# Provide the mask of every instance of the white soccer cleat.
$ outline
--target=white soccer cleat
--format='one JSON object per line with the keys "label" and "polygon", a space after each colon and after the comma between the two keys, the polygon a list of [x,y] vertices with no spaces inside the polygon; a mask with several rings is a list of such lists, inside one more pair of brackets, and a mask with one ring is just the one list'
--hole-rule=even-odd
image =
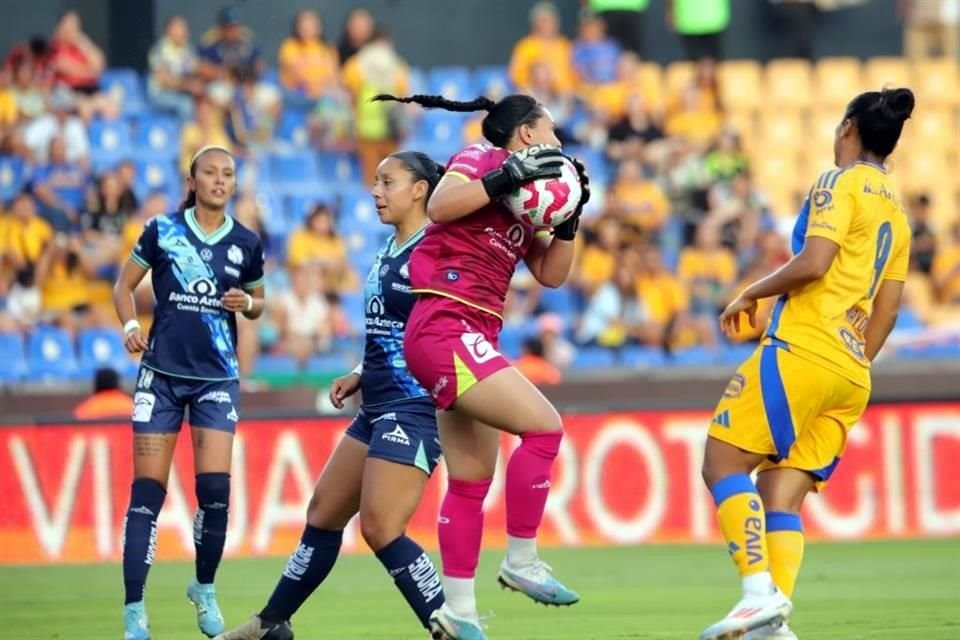
{"label": "white soccer cleat", "polygon": [[749,632],[744,636],[743,640],[798,640],[798,636],[794,632],[790,630],[787,624],[784,623],[779,625],[773,625],[765,627]]}
{"label": "white soccer cleat", "polygon": [[743,638],[746,633],[786,622],[792,611],[792,603],[779,589],[775,589],[770,595],[745,595],[724,619],[716,623],[704,631],[699,640],[734,640]]}

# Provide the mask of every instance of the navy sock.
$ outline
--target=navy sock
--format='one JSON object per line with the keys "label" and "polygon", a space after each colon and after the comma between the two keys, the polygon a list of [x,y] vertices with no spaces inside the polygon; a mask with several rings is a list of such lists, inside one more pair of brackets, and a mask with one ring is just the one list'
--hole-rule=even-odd
{"label": "navy sock", "polygon": [[270,622],[280,622],[289,620],[327,576],[333,567],[339,554],[343,532],[319,529],[308,524],[305,528],[299,545],[289,559],[282,576],[269,600],[267,605],[260,614],[261,619]]}
{"label": "navy sock", "polygon": [[399,537],[378,551],[376,555],[393,579],[396,585],[423,626],[429,629],[429,618],[432,612],[440,607],[445,600],[440,577],[432,560],[415,541],[404,535]]}
{"label": "navy sock", "polygon": [[123,561],[123,573],[125,589],[125,605],[143,600],[147,574],[155,556],[157,535],[157,518],[164,502],[166,494],[165,488],[155,480],[147,478],[138,478],[132,484],[130,501],[124,524]]}
{"label": "navy sock", "polygon": [[194,520],[194,541],[196,553],[196,581],[201,584],[212,584],[223,553],[227,527],[230,492],[230,473],[197,473],[195,481],[195,491],[198,502],[198,507]]}

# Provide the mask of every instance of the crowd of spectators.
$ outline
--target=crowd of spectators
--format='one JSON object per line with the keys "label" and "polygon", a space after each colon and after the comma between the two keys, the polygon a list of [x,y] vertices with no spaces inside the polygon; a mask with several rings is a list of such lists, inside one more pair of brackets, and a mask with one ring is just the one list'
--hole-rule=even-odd
{"label": "crowd of spectators", "polygon": [[[241,322],[240,351],[243,370],[256,372],[258,357],[283,355],[302,369],[319,354],[346,352],[355,359],[362,331],[358,304],[364,265],[344,228],[358,229],[349,197],[284,197],[278,211],[265,194],[271,155],[290,151],[326,154],[356,167],[357,190],[363,190],[384,155],[423,140],[421,115],[405,107],[367,100],[376,93],[424,92],[424,72],[408,67],[389,34],[365,8],[352,10],[336,43],[317,11],[301,10],[271,69],[237,7],[221,10],[217,24],[195,39],[183,17],[171,17],[149,54],[143,105],[134,113],[130,96],[104,80],[109,72],[103,52],[84,32],[78,15],[67,12],[48,37],[35,37],[12,48],[0,69],[0,162],[18,175],[0,180],[15,184],[0,212],[0,332],[28,334],[38,326],[53,325],[74,337],[87,330],[116,327],[109,287],[147,219],[177,206],[191,154],[206,143],[231,148],[241,162],[241,188],[231,212],[263,236],[268,250],[268,314],[259,324]],[[504,349],[538,382],[556,382],[583,352],[637,350],[669,355],[698,350],[708,360],[729,346],[716,330],[716,313],[742,286],[788,260],[791,219],[810,180],[829,166],[814,166],[825,148],[778,167],[810,169],[803,175],[777,176],[766,159],[782,150],[771,146],[786,135],[770,123],[817,119],[806,105],[784,114],[776,106],[745,103],[743,83],[734,92],[723,83],[736,66],[706,57],[663,67],[643,61],[629,32],[608,33],[611,14],[583,13],[574,40],[563,34],[555,5],[541,1],[530,11],[530,31],[516,45],[503,71],[479,88],[494,98],[510,90],[532,94],[550,109],[565,147],[584,156],[596,184],[569,283],[559,292],[542,291],[521,268],[507,304]],[[947,326],[955,322],[960,302],[960,228],[950,195],[907,186],[904,192],[916,231],[906,305],[919,326]],[[153,181],[150,167],[131,156],[99,156],[112,123],[145,122],[143,114],[172,121],[174,138],[165,146],[171,177]],[[454,121],[458,129],[438,149],[449,152],[480,139],[478,117]],[[151,296],[148,282],[137,295],[148,324]],[[757,340],[759,330],[745,330],[737,341]],[[277,216],[294,222],[277,233]],[[341,177],[324,175],[316,179],[335,183]],[[959,101],[948,105],[955,119]]]}

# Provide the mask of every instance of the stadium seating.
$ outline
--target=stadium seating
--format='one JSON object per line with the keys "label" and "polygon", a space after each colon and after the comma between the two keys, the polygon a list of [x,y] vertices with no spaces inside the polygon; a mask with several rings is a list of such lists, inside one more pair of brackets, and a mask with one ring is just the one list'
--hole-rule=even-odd
{"label": "stadium seating", "polygon": [[147,112],[142,115],[137,121],[136,147],[158,156],[166,156],[172,159],[177,158],[181,127],[179,122],[171,116]]}
{"label": "stadium seating", "polygon": [[694,367],[697,366],[706,366],[718,364],[719,360],[719,352],[709,348],[700,346],[696,346],[677,351],[671,355],[670,360],[673,365]]}
{"label": "stadium seating", "polygon": [[7,384],[19,382],[28,375],[28,368],[23,336],[18,333],[2,332],[0,336],[0,384]]}
{"label": "stadium seating", "polygon": [[256,361],[254,369],[257,374],[265,376],[293,375],[299,372],[299,368],[296,361],[290,356],[283,354],[268,354],[259,356]]}
{"label": "stadium seating", "polygon": [[78,335],[79,369],[87,371],[92,371],[98,368],[107,366],[116,369],[122,376],[130,378],[136,375],[138,365],[128,357],[120,334],[110,329],[95,328],[83,331]]}
{"label": "stadium seating", "polygon": [[428,92],[433,95],[441,95],[449,99],[465,101],[476,97],[476,90],[472,81],[470,71],[465,67],[442,67],[435,67],[428,72],[427,79]]}
{"label": "stadium seating", "polygon": [[91,122],[88,130],[91,146],[91,158],[95,171],[111,168],[119,161],[134,157],[131,129],[127,120],[105,121],[100,119],[96,119]]}
{"label": "stadium seating", "polygon": [[80,372],[70,335],[65,331],[56,327],[40,325],[29,336],[27,346],[29,369],[28,378],[33,381],[45,381],[68,380],[77,376]]}
{"label": "stadium seating", "polygon": [[654,368],[666,364],[666,359],[662,350],[657,348],[634,346],[628,346],[621,349],[619,356],[621,364],[627,367],[634,368]]}
{"label": "stadium seating", "polygon": [[129,115],[139,114],[143,109],[145,103],[143,88],[140,77],[134,69],[107,69],[100,77],[100,88],[122,105],[123,113]]}
{"label": "stadium seating", "polygon": [[348,372],[357,364],[343,354],[333,353],[330,354],[314,354],[308,361],[306,365],[306,372],[312,375],[342,375]]}
{"label": "stadium seating", "polygon": [[575,369],[590,370],[611,368],[616,365],[615,353],[611,350],[603,347],[591,347],[587,346],[578,350],[571,365]]}
{"label": "stadium seating", "polygon": [[26,168],[23,160],[17,157],[5,156],[0,156],[0,200],[4,201],[8,201],[21,190],[26,180]]}

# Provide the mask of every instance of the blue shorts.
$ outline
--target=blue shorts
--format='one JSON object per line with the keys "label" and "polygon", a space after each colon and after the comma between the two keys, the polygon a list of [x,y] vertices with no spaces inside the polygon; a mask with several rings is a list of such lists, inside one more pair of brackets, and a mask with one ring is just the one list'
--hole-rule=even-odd
{"label": "blue shorts", "polygon": [[345,434],[369,446],[368,456],[415,467],[430,475],[441,459],[441,449],[438,434],[435,408],[430,397],[393,403],[376,407],[362,407]]}
{"label": "blue shorts", "polygon": [[235,379],[214,381],[190,379],[166,375],[141,365],[137,380],[132,421],[134,433],[179,433],[183,422],[185,410],[189,406],[189,424],[194,427],[210,428],[234,433],[238,419],[239,393],[239,381]]}

